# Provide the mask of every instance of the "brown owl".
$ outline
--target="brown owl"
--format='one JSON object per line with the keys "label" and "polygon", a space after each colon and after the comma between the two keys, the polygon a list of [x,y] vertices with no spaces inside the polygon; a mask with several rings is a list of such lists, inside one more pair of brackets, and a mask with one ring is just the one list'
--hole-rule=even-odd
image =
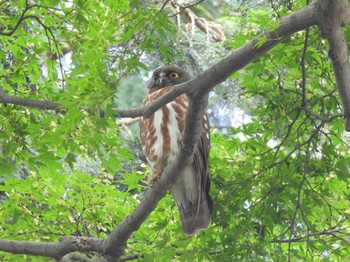
{"label": "brown owl", "polygon": [[[183,172],[178,174],[176,181],[170,189],[180,213],[181,220],[183,231],[190,236],[196,233],[201,229],[206,229],[210,226],[213,209],[213,202],[209,194],[210,184],[208,159],[209,155],[210,141],[209,124],[207,115],[203,115],[203,132],[197,143],[192,164],[186,167]],[[140,131],[141,143],[152,172],[151,184],[162,174],[165,167],[171,163],[175,158],[178,152],[182,142],[182,133],[184,129],[185,121],[185,117],[189,101],[186,94],[182,94],[173,101],[165,105],[154,113],[150,118],[141,118],[140,123]],[[152,79],[148,87],[149,92],[143,101],[144,106],[167,93],[173,86],[187,81],[191,78],[189,74],[181,68],[173,66],[165,66],[157,69],[153,74]]]}

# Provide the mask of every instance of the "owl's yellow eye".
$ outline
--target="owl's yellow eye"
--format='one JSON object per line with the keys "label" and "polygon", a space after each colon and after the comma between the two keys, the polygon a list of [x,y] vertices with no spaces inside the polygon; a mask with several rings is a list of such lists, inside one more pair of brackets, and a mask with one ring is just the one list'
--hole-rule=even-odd
{"label": "owl's yellow eye", "polygon": [[171,77],[169,78],[178,78],[181,76],[177,73],[173,72],[172,73],[171,72],[169,76]]}

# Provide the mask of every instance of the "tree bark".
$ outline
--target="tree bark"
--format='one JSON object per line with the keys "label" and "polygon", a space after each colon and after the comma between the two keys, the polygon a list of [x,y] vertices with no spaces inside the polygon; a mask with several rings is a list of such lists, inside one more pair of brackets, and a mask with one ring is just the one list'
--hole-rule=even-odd
{"label": "tree bark", "polygon": [[350,12],[348,0],[319,0],[318,5],[317,12],[318,24],[322,32],[322,36],[328,40],[329,46],[329,55],[332,61],[333,67],[338,89],[341,99],[343,107],[345,131],[350,131],[350,73],[349,52],[344,33],[344,26],[350,21]]}

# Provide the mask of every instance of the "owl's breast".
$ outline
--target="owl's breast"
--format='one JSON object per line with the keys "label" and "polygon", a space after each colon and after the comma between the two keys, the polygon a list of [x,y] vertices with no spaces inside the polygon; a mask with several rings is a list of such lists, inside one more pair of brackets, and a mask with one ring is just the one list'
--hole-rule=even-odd
{"label": "owl's breast", "polygon": [[[165,167],[173,161],[179,149],[181,142],[181,137],[184,126],[185,114],[187,109],[188,103],[186,95],[181,95],[155,112],[150,118],[141,118],[140,123],[140,131],[142,148],[150,165],[154,172],[161,173]],[[145,104],[148,104],[152,100],[148,100]]]}

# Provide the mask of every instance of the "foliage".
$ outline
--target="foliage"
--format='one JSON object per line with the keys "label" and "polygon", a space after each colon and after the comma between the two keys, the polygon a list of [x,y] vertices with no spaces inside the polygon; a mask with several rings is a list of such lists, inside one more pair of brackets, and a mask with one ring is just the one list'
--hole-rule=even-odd
{"label": "foliage", "polygon": [[[198,29],[192,34],[185,30],[184,17],[178,29],[175,19],[167,16],[174,11],[168,6],[161,11],[161,5],[136,0],[130,1],[39,1],[35,4],[23,0],[0,2],[0,85],[7,94],[25,98],[56,101],[62,105],[61,113],[8,104],[0,104],[0,214],[0,238],[39,241],[57,241],[64,235],[78,235],[104,237],[135,208],[147,188],[142,181],[147,172],[134,157],[139,158],[140,149],[126,142],[125,135],[116,126],[112,106],[136,106],[144,93],[140,84],[131,80],[164,63],[175,63],[189,68],[195,72],[219,59],[223,52],[240,46],[255,37],[261,29],[275,29],[278,24],[269,21],[302,7],[306,1],[274,1],[255,10],[243,9],[241,17],[230,17],[230,11],[237,7],[235,3],[209,9],[216,4],[208,0],[196,7],[196,13],[210,19],[214,17],[230,30],[225,31],[229,37],[225,44],[218,44]],[[286,39],[267,54],[237,73],[212,96],[219,105],[211,105],[211,109],[219,111],[228,105],[241,107],[249,120],[238,126],[234,124],[234,116],[229,114],[230,126],[221,132],[213,132],[210,162],[215,211],[210,229],[190,238],[182,233],[176,208],[169,194],[158,204],[157,208],[129,241],[126,255],[138,254],[144,261],[300,261],[337,261],[348,258],[349,251],[349,179],[350,175],[349,138],[344,135],[338,96],[330,60],[327,54],[327,45],[316,28],[310,28],[308,32],[300,32]],[[0,252],[0,258],[5,261],[32,260],[27,256],[18,256]],[[214,122],[220,124],[223,116],[216,112]],[[79,167],[82,161],[84,166],[92,165],[93,172]],[[95,108],[93,113],[84,112],[81,107]],[[105,117],[100,118],[99,110],[105,111]]]}

